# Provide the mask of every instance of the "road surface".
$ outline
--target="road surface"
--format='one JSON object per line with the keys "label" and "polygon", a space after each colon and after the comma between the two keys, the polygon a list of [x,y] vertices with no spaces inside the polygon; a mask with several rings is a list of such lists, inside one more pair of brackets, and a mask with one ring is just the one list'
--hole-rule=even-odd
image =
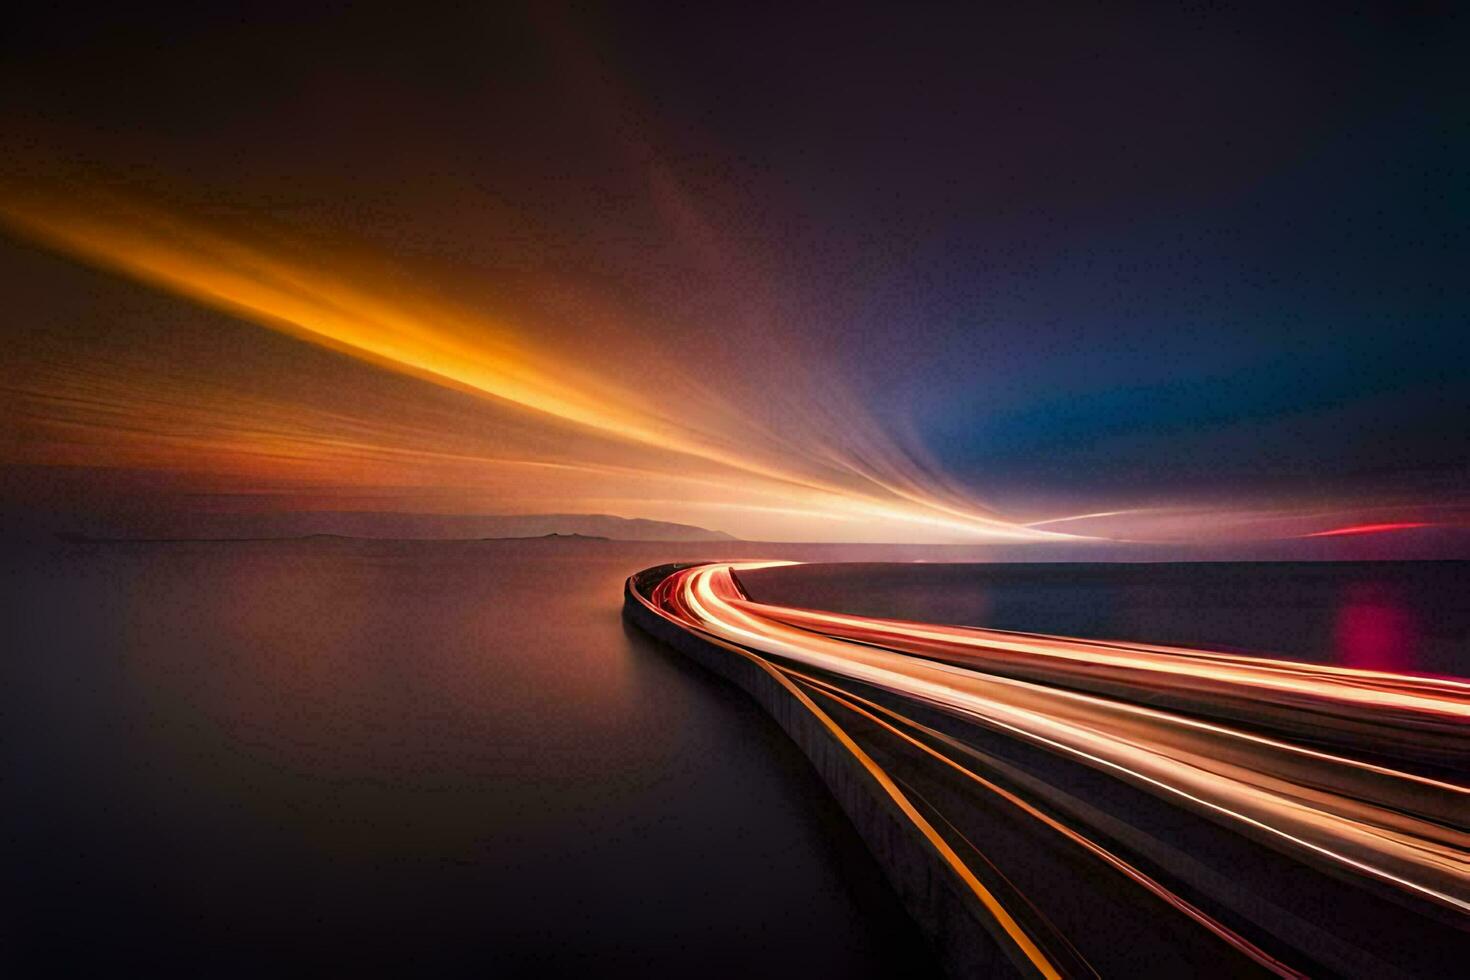
{"label": "road surface", "polygon": [[1464,778],[1470,758],[1470,682],[1201,651],[869,618],[752,602],[738,573],[775,563],[714,563],[673,570],[656,581],[638,578],[640,602],[672,624],[776,670],[876,774],[917,833],[933,840],[956,877],[972,889],[1016,971],[1041,976],[1248,975],[1449,976],[1470,957],[1470,793]]}

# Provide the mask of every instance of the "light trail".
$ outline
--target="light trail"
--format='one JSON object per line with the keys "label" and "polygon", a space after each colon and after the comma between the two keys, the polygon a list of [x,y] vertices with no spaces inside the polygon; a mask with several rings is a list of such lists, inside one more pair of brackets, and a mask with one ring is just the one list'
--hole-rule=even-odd
{"label": "light trail", "polygon": [[1470,926],[1470,786],[1400,764],[1415,744],[1429,741],[1457,773],[1470,756],[1470,684],[1456,679],[1405,675],[1196,650],[883,620],[758,603],[747,597],[735,573],[786,562],[717,563],[672,572],[650,591],[652,608],[687,629],[768,659],[789,676],[998,796],[1274,973],[1293,971],[1119,855],[925,742],[926,737],[948,738],[905,715],[862,696],[860,690],[877,690],[1101,772],[1291,859],[1356,882],[1370,894],[1392,895]]}
{"label": "light trail", "polygon": [[1427,522],[1395,522],[1388,523],[1363,524],[1336,528],[1307,534],[1302,537],[1313,538],[1345,536],[1380,533],[1421,528],[1436,526]]}
{"label": "light trail", "polygon": [[[747,657],[778,682],[831,733],[836,740],[875,780],[882,790],[904,815],[917,833],[923,836],[987,911],[1009,944],[1008,952],[1015,963],[1027,973],[1053,980],[1062,976],[1053,961],[1038,944],[1035,936],[1020,924],[1009,909],[979,879],[935,828],[919,811],[893,778],[858,745],[847,731],[814,703],[793,681],[786,671],[744,648],[717,640],[711,641],[737,655]],[[650,609],[659,610],[659,606],[639,597]],[[755,563],[752,567],[762,567],[777,563]]]}
{"label": "light trail", "polygon": [[[1461,757],[1470,751],[1462,739],[1470,717],[1470,683],[1452,678],[1425,677],[1164,646],[1117,643],[975,628],[959,628],[762,605],[760,615],[788,626],[1021,679],[1136,701],[1172,704],[1196,714],[1246,720],[1255,725],[1290,731],[1301,728],[1308,718],[1314,739],[1350,742],[1371,734],[1380,750],[1402,748],[1417,756],[1433,745]],[[1112,707],[1135,718],[1249,742],[1275,752],[1338,764],[1396,779],[1407,779],[1451,795],[1458,807],[1466,791],[1463,787],[1170,713],[1123,704]]]}
{"label": "light trail", "polygon": [[783,667],[787,674],[881,726],[886,730],[979,785],[1088,852],[1188,917],[1260,965],[1283,977],[1299,977],[1303,975],[1265,952],[1122,858],[1091,840],[1085,835],[1047,814],[1012,792],[984,777],[878,716],[882,714],[913,730],[935,738],[943,738],[942,734],[878,704],[844,692],[833,684]]}

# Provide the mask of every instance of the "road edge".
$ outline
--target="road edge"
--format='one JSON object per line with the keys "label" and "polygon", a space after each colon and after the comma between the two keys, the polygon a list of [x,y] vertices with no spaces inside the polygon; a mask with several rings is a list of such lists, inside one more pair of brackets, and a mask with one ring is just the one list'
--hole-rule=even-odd
{"label": "road edge", "polygon": [[946,973],[958,977],[1011,977],[1035,975],[1014,962],[996,932],[998,924],[952,867],[926,838],[914,832],[913,823],[879,782],[829,727],[830,722],[784,678],[763,662],[735,646],[695,632],[666,618],[642,594],[674,571],[689,567],[687,563],[656,566],[635,573],[625,581],[623,615],[630,623],[739,688],[763,708],[802,751],[859,834],[902,903],[936,951]]}

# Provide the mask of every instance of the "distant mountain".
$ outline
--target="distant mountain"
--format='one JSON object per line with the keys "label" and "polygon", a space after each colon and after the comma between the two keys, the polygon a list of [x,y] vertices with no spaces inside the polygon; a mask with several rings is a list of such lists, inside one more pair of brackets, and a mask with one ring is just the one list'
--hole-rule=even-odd
{"label": "distant mountain", "polygon": [[481,515],[410,514],[385,512],[303,512],[299,513],[201,514],[178,515],[165,519],[135,519],[123,521],[84,521],[78,526],[54,528],[73,537],[147,539],[237,539],[296,538],[317,535],[382,539],[454,539],[533,538],[552,536],[652,541],[737,540],[725,533],[689,525],[600,514]]}

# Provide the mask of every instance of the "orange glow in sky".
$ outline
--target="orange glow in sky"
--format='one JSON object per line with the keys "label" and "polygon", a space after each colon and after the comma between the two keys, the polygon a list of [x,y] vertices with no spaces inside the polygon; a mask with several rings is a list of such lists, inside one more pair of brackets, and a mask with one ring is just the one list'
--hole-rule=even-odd
{"label": "orange glow in sky", "polygon": [[[75,367],[32,372],[27,379],[45,437],[28,442],[43,449],[31,462],[198,469],[246,468],[251,478],[327,488],[390,487],[407,479],[424,489],[458,487],[464,500],[441,501],[430,509],[526,512],[598,511],[695,523],[750,537],[914,541],[1054,540],[1078,537],[1006,519],[936,477],[874,425],[834,386],[803,402],[776,364],[753,365],[777,387],[782,410],[776,423],[747,408],[755,398],[720,364],[702,362],[699,349],[662,352],[612,323],[596,349],[545,339],[551,332],[482,315],[426,289],[406,289],[363,261],[304,253],[297,242],[268,241],[253,228],[217,227],[112,196],[15,194],[3,202],[3,212],[22,232],[55,248],[196,302],[370,364],[320,417],[258,398],[164,376],[149,362],[82,378]],[[359,390],[381,384],[372,375],[385,370],[474,397],[467,433],[410,425],[412,403],[362,414]]]}
{"label": "orange glow in sky", "polygon": [[[1168,507],[1006,514],[947,477],[920,446],[872,417],[854,390],[756,298],[678,323],[649,322],[646,312],[578,300],[527,305],[525,288],[502,302],[491,284],[436,279],[432,265],[400,265],[348,235],[275,226],[244,211],[220,216],[82,184],[0,188],[0,218],[27,240],[157,291],[149,293],[107,277],[103,310],[83,304],[68,313],[85,326],[11,349],[3,464],[145,476],[148,487],[161,480],[196,506],[288,511],[330,510],[457,514],[607,514],[689,524],[761,540],[936,543],[1254,540],[1342,536],[1423,526],[1429,522],[1361,523],[1315,532],[1369,516],[1367,510],[1330,505]],[[709,244],[706,265],[720,271],[730,252]],[[552,281],[534,287],[553,300],[567,291]],[[730,288],[717,271],[711,291]]]}

